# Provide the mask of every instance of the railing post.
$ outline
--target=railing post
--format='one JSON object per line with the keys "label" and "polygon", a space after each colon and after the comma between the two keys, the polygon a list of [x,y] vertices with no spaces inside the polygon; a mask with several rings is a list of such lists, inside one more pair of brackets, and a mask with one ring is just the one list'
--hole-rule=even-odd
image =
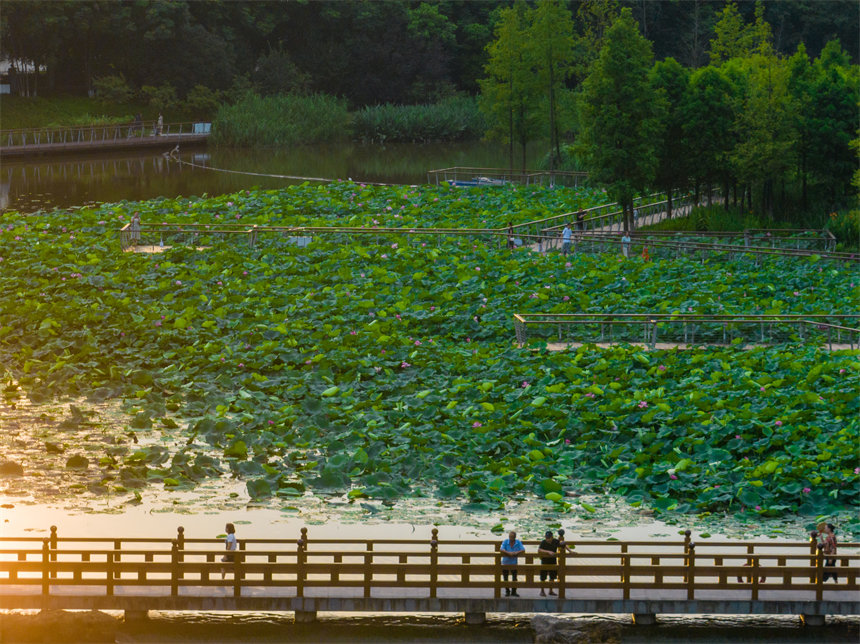
{"label": "railing post", "polygon": [[437,598],[438,567],[438,528],[433,528],[431,532],[430,551],[430,598]]}
{"label": "railing post", "polygon": [[[121,562],[121,555],[120,553],[122,545],[122,540],[114,540],[113,547],[114,545],[114,552],[109,555],[111,559],[114,564]],[[119,571],[115,570],[114,573],[115,578],[118,578],[120,574]]]}
{"label": "railing post", "polygon": [[[810,555],[809,564],[812,569],[816,564],[817,544],[818,546],[817,538],[819,533],[815,530],[810,532],[810,538],[809,542],[810,548]],[[811,584],[815,582],[815,577],[814,572],[810,574],[809,583]]]}
{"label": "railing post", "polygon": [[823,597],[823,588],[824,566],[824,558],[823,549],[818,549],[816,556],[816,578],[815,582],[816,586],[816,601],[822,601]]}
{"label": "railing post", "polygon": [[[52,552],[50,559],[51,562],[57,562],[57,556],[56,552],[58,548],[57,526],[53,525],[50,528],[50,548]],[[51,577],[56,577],[56,571],[52,571]]]}
{"label": "railing post", "polygon": [[303,527],[301,530],[301,535],[297,542],[297,561],[296,584],[296,589],[297,597],[303,597],[305,578],[305,565],[307,542],[307,528]]}
{"label": "railing post", "polygon": [[51,565],[51,560],[49,538],[43,539],[42,558],[42,597],[43,607],[46,607],[48,598],[50,594]]}
{"label": "railing post", "polygon": [[622,544],[622,553],[621,557],[622,561],[622,573],[621,577],[623,596],[624,601],[630,599],[630,555],[626,553],[627,549],[626,544]]}
{"label": "railing post", "polygon": [[372,569],[373,561],[373,557],[372,553],[373,549],[373,542],[367,542],[366,547],[366,553],[364,556],[364,597],[368,599],[371,595],[371,590],[373,574]]}
{"label": "railing post", "polygon": [[751,570],[752,574],[751,581],[751,600],[754,601],[758,600],[759,584],[759,556],[753,556],[751,559]]}
{"label": "railing post", "polygon": [[241,588],[243,580],[243,574],[242,569],[245,553],[245,542],[241,541],[238,548],[235,552],[234,562],[234,572],[233,595],[236,599],[241,596]]}
{"label": "railing post", "polygon": [[[184,555],[182,551],[184,551],[184,543],[185,539],[184,534],[184,527],[180,526],[177,529],[177,537],[176,541],[178,546],[178,560],[179,564],[184,562]],[[180,580],[183,578],[183,574],[180,571],[179,576]]]}
{"label": "railing post", "polygon": [[694,600],[695,581],[695,543],[690,542],[688,552],[688,566],[687,583],[687,600]]}
{"label": "railing post", "polygon": [[176,540],[172,540],[171,557],[171,596],[175,597],[178,596],[179,575],[178,544]]}

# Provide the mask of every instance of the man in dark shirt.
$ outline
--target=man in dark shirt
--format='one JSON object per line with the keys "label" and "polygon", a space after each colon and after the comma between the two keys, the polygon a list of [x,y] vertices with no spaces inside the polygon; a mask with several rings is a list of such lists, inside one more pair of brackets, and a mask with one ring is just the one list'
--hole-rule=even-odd
{"label": "man in dark shirt", "polygon": [[[541,557],[542,568],[540,571],[540,581],[545,582],[548,576],[550,582],[554,582],[557,577],[557,570],[553,569],[551,570],[543,568],[543,566],[555,566],[557,562],[556,555],[560,544],[558,539],[554,538],[552,531],[546,531],[544,540],[539,544],[538,553]],[[540,596],[546,596],[545,590],[541,587]],[[556,594],[551,587],[548,594],[552,596]]]}

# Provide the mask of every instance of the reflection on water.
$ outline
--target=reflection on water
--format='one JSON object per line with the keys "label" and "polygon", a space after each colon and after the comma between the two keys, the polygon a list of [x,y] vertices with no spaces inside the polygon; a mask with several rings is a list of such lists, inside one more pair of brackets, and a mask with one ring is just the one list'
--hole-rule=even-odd
{"label": "reflection on water", "polygon": [[[11,644],[19,642],[115,642],[125,644],[179,644],[210,642],[238,644],[253,642],[289,642],[293,644],[385,644],[390,642],[439,644],[470,643],[526,644],[535,641],[530,623],[531,614],[512,615],[490,614],[483,626],[466,626],[461,615],[403,614],[350,615],[343,613],[320,613],[318,623],[296,624],[291,613],[152,612],[147,622],[122,623],[117,612],[110,617],[87,614],[41,617],[34,614],[0,614],[0,641]],[[633,626],[630,616],[567,615],[563,618],[586,628],[600,624],[614,626],[623,644],[723,644],[740,642],[802,644],[857,642],[860,634],[860,619],[853,617],[829,617],[825,627],[811,628],[802,626],[797,616],[661,616],[657,626]],[[54,628],[45,639],[46,626]],[[63,629],[55,628],[61,621]]]}
{"label": "reflection on water", "polygon": [[[31,211],[127,200],[140,200],[160,197],[215,195],[256,187],[272,189],[300,181],[211,171],[170,161],[163,154],[170,151],[167,145],[164,150],[135,153],[124,152],[76,157],[65,156],[21,162],[3,162],[0,172],[0,210]],[[452,144],[416,144],[309,146],[273,150],[247,149],[191,148],[181,150],[180,157],[183,161],[232,171],[320,178],[409,184],[426,183],[428,170],[452,166],[501,167],[506,165],[505,147],[497,144],[473,142]],[[530,166],[536,165],[545,147],[536,144],[529,152],[527,160]]]}

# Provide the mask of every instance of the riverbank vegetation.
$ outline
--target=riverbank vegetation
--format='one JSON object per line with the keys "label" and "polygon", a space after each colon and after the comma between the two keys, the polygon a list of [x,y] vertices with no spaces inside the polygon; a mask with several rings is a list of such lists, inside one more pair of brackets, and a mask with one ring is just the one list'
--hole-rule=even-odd
{"label": "riverbank vegetation", "polygon": [[486,130],[486,122],[479,110],[474,98],[465,96],[447,98],[433,104],[419,105],[395,105],[391,104],[367,106],[353,114],[352,127],[353,137],[358,141],[383,143],[390,142],[414,142],[419,143],[439,141],[475,141],[481,139]]}
{"label": "riverbank vegetation", "polygon": [[[622,260],[617,255],[563,257],[507,250],[500,240],[366,236],[336,239],[320,235],[301,249],[288,238],[260,235],[256,246],[204,234],[192,243],[206,250],[177,246],[155,255],[117,252],[115,230],[137,212],[148,221],[297,225],[316,223],[375,226],[501,225],[546,213],[524,212],[530,205],[568,211],[600,201],[602,192],[528,187],[493,190],[365,186],[344,182],[322,187],[302,186],[204,199],[169,199],[86,208],[56,215],[5,215],[0,252],[8,279],[0,287],[0,355],[8,379],[36,401],[66,396],[121,400],[131,434],[156,431],[176,436],[176,453],[150,443],[95,446],[85,456],[93,477],[122,497],[143,484],[181,490],[212,476],[232,474],[245,480],[249,496],[288,505],[307,492],[394,503],[405,495],[457,499],[469,509],[499,510],[512,498],[534,499],[550,510],[590,515],[594,507],[568,494],[613,492],[655,512],[738,513],[748,522],[757,516],[837,514],[845,532],[855,531],[860,477],[856,464],[860,376],[856,351],[824,351],[800,340],[770,347],[712,346],[680,351],[592,346],[557,352],[515,346],[512,313],[677,310],[696,313],[823,313],[856,310],[858,274],[854,266],[824,265],[813,258]],[[71,435],[61,462],[81,452]]]}
{"label": "riverbank vegetation", "polygon": [[221,106],[216,115],[213,124],[212,142],[217,145],[250,146],[288,146],[300,144],[321,143],[348,140],[350,119],[345,101],[323,95],[303,95],[291,94],[262,97],[256,94],[248,93],[232,105]]}

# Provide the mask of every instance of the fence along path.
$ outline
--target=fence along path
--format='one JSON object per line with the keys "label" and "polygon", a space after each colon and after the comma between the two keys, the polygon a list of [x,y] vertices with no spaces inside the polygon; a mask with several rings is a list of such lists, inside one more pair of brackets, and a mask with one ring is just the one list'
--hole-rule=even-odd
{"label": "fence along path", "polygon": [[[658,613],[797,613],[814,620],[829,614],[860,614],[860,543],[842,543],[833,568],[817,547],[814,531],[807,542],[721,541],[694,543],[688,530],[683,540],[651,541],[568,541],[573,553],[560,553],[556,566],[541,565],[536,541],[525,541],[527,552],[519,566],[517,582],[503,581],[499,540],[444,540],[435,527],[425,540],[313,539],[304,527],[297,539],[242,539],[232,561],[222,563],[223,541],[187,538],[180,527],[176,539],[140,538],[59,538],[54,526],[50,537],[0,537],[0,609],[44,608],[146,610],[293,610],[304,619],[313,619],[317,610],[465,612],[481,622],[486,612],[578,612],[635,613],[645,622]],[[540,582],[540,571],[557,570],[558,582]],[[520,598],[502,597],[503,588],[517,587]],[[540,589],[555,589],[558,597],[539,597]],[[827,572],[837,573],[837,581],[824,582]]]}
{"label": "fence along path", "polygon": [[[220,240],[231,238],[253,247],[262,239],[277,239],[301,246],[309,244],[315,236],[340,237],[345,242],[359,236],[368,240],[396,237],[405,238],[408,242],[424,237],[434,237],[439,244],[443,237],[473,237],[488,243],[505,244],[510,236],[508,228],[465,228],[269,226],[249,224],[209,224],[189,223],[175,224],[142,222],[138,231],[133,230],[130,223],[120,228],[120,241],[123,251],[151,253],[159,253],[175,245],[183,245],[203,249]],[[860,261],[860,255],[831,252],[836,240],[826,231],[801,230],[787,231],[761,229],[744,231],[740,233],[654,232],[634,233],[631,251],[645,245],[656,255],[700,255],[702,259],[714,253],[752,254],[758,257],[806,257],[814,255],[821,259],[854,262]],[[575,232],[572,250],[589,250],[593,252],[621,251],[621,234],[608,232],[621,228],[621,213],[615,204],[606,204],[583,211],[587,215],[582,222],[582,230]],[[561,231],[563,223],[576,216],[574,212],[513,226],[513,236],[533,251],[542,252],[561,248]],[[640,223],[666,212],[666,200],[645,204],[644,199],[637,206]],[[681,197],[672,212],[681,212],[692,207],[691,202],[683,206]]]}
{"label": "fence along path", "polygon": [[518,345],[524,346],[532,339],[546,341],[548,350],[559,350],[588,343],[609,345],[623,343],[639,344],[651,349],[740,343],[744,345],[763,345],[799,341],[806,343],[818,343],[832,350],[840,350],[860,348],[860,314],[705,314],[647,312],[643,313],[582,313],[560,314],[514,313],[515,332]]}

